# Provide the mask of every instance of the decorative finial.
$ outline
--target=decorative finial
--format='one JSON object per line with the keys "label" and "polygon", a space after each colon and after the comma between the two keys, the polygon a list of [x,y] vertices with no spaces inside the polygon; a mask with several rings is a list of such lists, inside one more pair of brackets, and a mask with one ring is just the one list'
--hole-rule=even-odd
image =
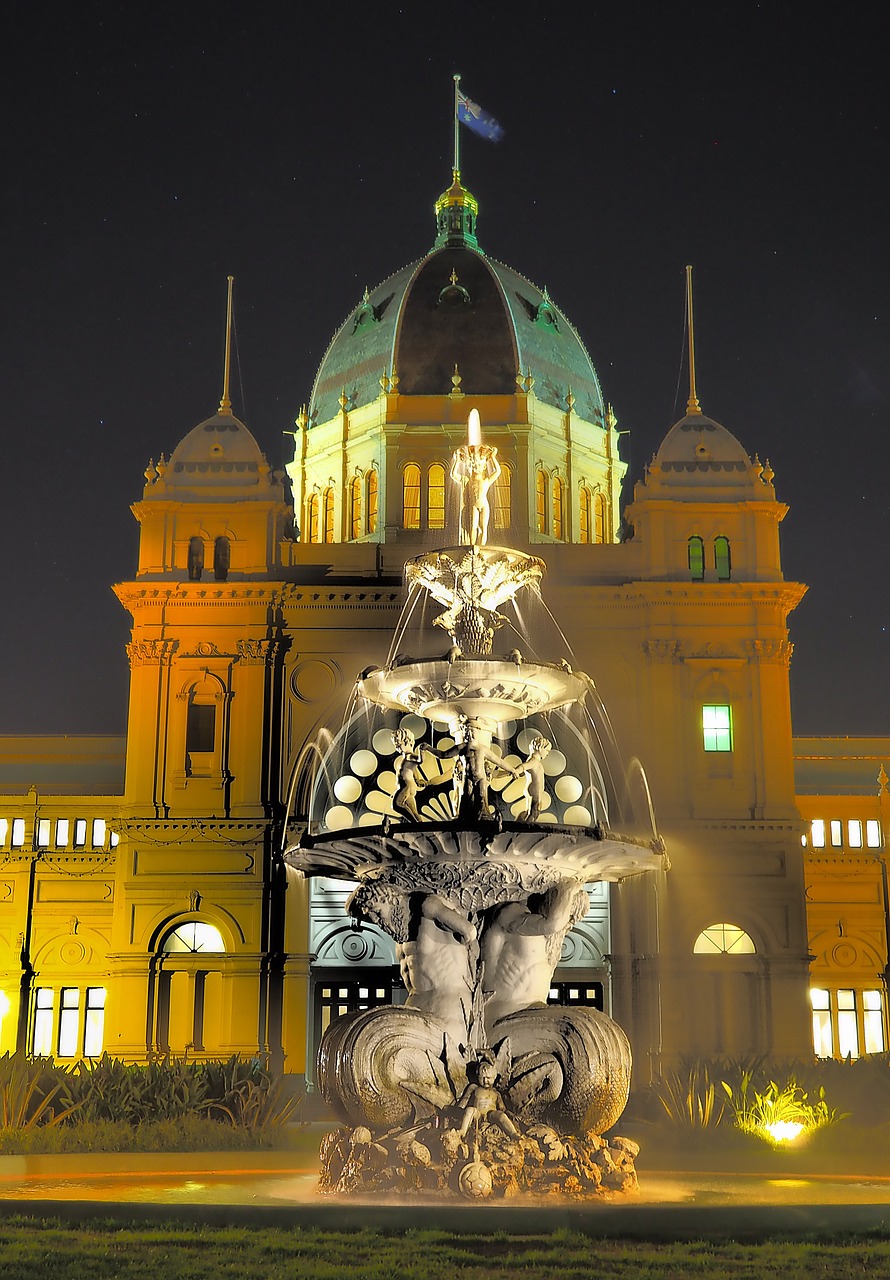
{"label": "decorative finial", "polygon": [[219,414],[232,416],[232,406],[229,394],[231,350],[231,342],[233,311],[233,287],[234,277],[230,275],[227,278],[227,311],[223,391],[219,406]]}
{"label": "decorative finial", "polygon": [[888,789],[888,776],[882,762],[877,778],[878,784],[878,794],[881,795],[887,793]]}
{"label": "decorative finial", "polygon": [[762,477],[765,483],[771,484],[774,478],[775,474],[770,464],[769,459],[766,459],[763,470]]}
{"label": "decorative finial", "polygon": [[611,404],[607,404],[605,416],[606,425],[609,430],[614,430],[617,428],[618,420]]}
{"label": "decorative finial", "polygon": [[464,394],[460,389],[462,378],[459,372],[458,364],[456,362],[454,366],[454,371],[451,377],[452,390],[449,394],[453,397],[460,397]]}
{"label": "decorative finial", "polygon": [[702,411],[696,393],[695,369],[694,330],[692,288],[692,265],[686,265],[686,290],[687,312],[688,343],[689,385],[689,397],[686,411],[688,415],[700,415]]}
{"label": "decorative finial", "polygon": [[567,410],[570,414],[573,411],[575,403],[575,397],[570,387],[566,396],[566,402]]}
{"label": "decorative finial", "polygon": [[450,282],[452,286],[458,285],[458,276],[456,271],[453,267],[450,277]]}
{"label": "decorative finial", "polygon": [[342,412],[346,413],[349,403],[349,396],[347,395],[345,387],[342,387],[338,401]]}

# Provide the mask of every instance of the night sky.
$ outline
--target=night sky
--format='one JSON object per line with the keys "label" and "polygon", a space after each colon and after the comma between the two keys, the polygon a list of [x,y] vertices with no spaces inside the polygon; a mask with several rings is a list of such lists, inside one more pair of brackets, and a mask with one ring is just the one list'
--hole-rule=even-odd
{"label": "night sky", "polygon": [[4,589],[0,640],[0,732],[123,732],[126,716],[128,618],[108,587],[135,574],[137,530],[128,505],[141,497],[144,467],[216,408],[221,391],[226,274],[236,275],[235,407],[276,467],[288,460],[288,436],[330,338],[364,290],[432,247],[434,198],[450,183],[452,76],[505,127],[499,145],[463,133],[462,178],[480,201],[479,240],[485,251],[545,286],[581,333],[624,430],[623,449],[635,480],[687,399],[681,376],[685,262],[695,264],[697,384],[702,407],[775,467],[777,495],[792,508],[782,527],[784,573],[811,586],[791,621],[793,710],[796,733],[890,734],[888,514],[890,380],[887,43],[883,5],[849,5],[822,26],[812,6],[780,4],[396,4],[379,1],[362,7],[298,4],[283,19],[268,5],[7,4],[4,12],[1,367],[4,411],[2,540]]}

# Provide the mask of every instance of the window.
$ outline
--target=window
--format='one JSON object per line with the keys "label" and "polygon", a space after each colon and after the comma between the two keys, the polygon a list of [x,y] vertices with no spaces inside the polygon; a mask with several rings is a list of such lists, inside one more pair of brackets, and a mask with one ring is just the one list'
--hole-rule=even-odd
{"label": "window", "polygon": [[225,945],[221,933],[215,926],[199,921],[189,921],[179,925],[166,935],[161,948],[162,952],[168,954],[207,952],[225,953]]}
{"label": "window", "polygon": [[841,989],[836,992],[837,1008],[838,1048],[841,1058],[849,1056],[854,1057],[859,1057],[859,1042],[856,1013],[856,993],[851,989]]}
{"label": "window", "polygon": [[843,844],[842,833],[842,824],[840,820],[831,820],[829,824],[830,840],[831,846],[835,848],[841,848]]}
{"label": "window", "polygon": [[92,987],[86,989],[86,994],[84,1018],[84,1032],[83,1053],[84,1057],[100,1057],[103,1051],[104,1035],[104,1022],[106,995],[106,989],[99,987]]}
{"label": "window", "polygon": [[55,844],[57,848],[64,848],[68,847],[70,826],[68,819],[58,819],[56,822],[55,837]]}
{"label": "window", "polygon": [[592,500],[590,489],[582,486],[579,497],[579,540],[581,544],[589,544],[591,540]]}
{"label": "window", "polygon": [[334,543],[334,491],[332,487],[328,487],[324,492],[323,499],[323,511],[324,543],[329,544]]}
{"label": "window", "polygon": [[226,581],[228,576],[230,564],[230,542],[228,537],[220,536],[215,539],[213,565],[214,577],[216,581]]}
{"label": "window", "polygon": [[879,820],[866,820],[866,844],[868,848],[879,848],[881,845],[881,825]]}
{"label": "window", "polygon": [[714,543],[715,568],[717,581],[730,581],[731,571],[730,544],[728,538],[722,535],[715,538]]}
{"label": "window", "polygon": [[862,996],[864,1043],[864,1050],[865,1054],[885,1052],[883,1020],[882,995],[881,990],[864,990]]}
{"label": "window", "polygon": [[49,847],[50,841],[51,823],[49,819],[38,819],[37,825],[36,844],[36,848],[45,848]]}
{"label": "window", "polygon": [[594,541],[598,544],[602,544],[606,542],[606,504],[604,495],[600,493],[595,496],[594,505]]}
{"label": "window", "polygon": [[394,983],[388,970],[368,969],[367,973],[357,979],[352,977],[344,980],[320,983],[316,986],[315,1014],[317,1042],[333,1020],[347,1013],[392,1003]]}
{"label": "window", "polygon": [[307,516],[308,540],[311,544],[320,542],[319,529],[319,498],[317,494],[312,494],[309,499]]}
{"label": "window", "polygon": [[107,830],[105,819],[97,818],[92,821],[91,843],[93,848],[104,848],[106,840]]}
{"label": "window", "polygon": [[558,477],[554,477],[552,487],[553,515],[552,532],[555,539],[562,540],[563,536],[563,483]]}
{"label": "window", "polygon": [[194,581],[199,581],[202,576],[204,565],[204,543],[201,537],[194,536],[189,539],[187,562],[188,579]]}
{"label": "window", "polygon": [[690,576],[693,581],[701,581],[704,577],[704,546],[703,539],[697,534],[688,539],[688,565]]}
{"label": "window", "polygon": [[22,818],[14,818],[12,824],[12,831],[11,844],[13,848],[19,848],[23,847],[25,839],[25,820]]}
{"label": "window", "polygon": [[547,530],[548,484],[546,473],[541,469],[537,469],[535,478],[536,490],[536,530],[538,534],[545,534]]}
{"label": "window", "polygon": [[428,528],[433,529],[441,529],[445,527],[445,467],[441,464],[437,463],[430,465],[428,473]]}
{"label": "window", "polygon": [[369,473],[367,479],[367,534],[373,534],[377,532],[378,510],[378,475],[376,470],[372,469]]}
{"label": "window", "polygon": [[749,935],[737,925],[725,922],[712,925],[703,930],[696,939],[693,948],[694,954],[755,954],[755,947],[753,941]]}
{"label": "window", "polygon": [[52,1034],[53,1030],[53,998],[54,994],[51,988],[42,987],[36,989],[31,1051],[34,1056],[51,1056],[53,1052]]}
{"label": "window", "polygon": [[885,1047],[883,993],[878,989],[855,990],[851,989],[830,990],[814,988],[809,992],[813,1013],[813,1028],[814,1050],[818,1057],[857,1057],[862,1053],[884,1053]]}
{"label": "window", "polygon": [[403,528],[408,529],[419,529],[421,525],[421,512],[420,508],[421,490],[421,473],[418,465],[410,463],[405,466],[403,473]]}
{"label": "window", "polygon": [[604,1011],[604,988],[602,982],[575,982],[553,982],[550,987],[547,1000],[548,1005],[591,1007]]}
{"label": "window", "polygon": [[702,710],[702,722],[703,744],[705,752],[732,752],[732,727],[731,706],[723,704],[717,705],[703,705]]}
{"label": "window", "polygon": [[186,752],[190,755],[196,753],[212,753],[215,747],[216,707],[212,704],[191,702],[188,703],[186,734]]}
{"label": "window", "polygon": [[360,538],[363,532],[362,519],[362,480],[360,476],[354,476],[350,483],[349,498],[350,526],[350,536],[353,541]]}
{"label": "window", "polygon": [[494,527],[498,529],[505,529],[511,526],[512,480],[512,473],[509,466],[502,464],[500,473],[495,483],[494,489],[493,522]]}
{"label": "window", "polygon": [[821,819],[816,819],[811,822],[811,840],[814,848],[825,848],[825,822]]}
{"label": "window", "polygon": [[863,846],[862,831],[862,824],[860,820],[849,820],[847,826],[848,847],[852,849],[861,849]]}
{"label": "window", "polygon": [[80,992],[75,988],[62,988],[60,994],[59,1028],[58,1035],[58,1056],[63,1057],[76,1057],[78,1052],[78,1032]]}
{"label": "window", "polygon": [[86,845],[87,831],[87,824],[85,819],[75,819],[74,842],[75,848],[81,848]]}
{"label": "window", "polygon": [[830,994],[828,990],[815,988],[810,990],[810,997],[812,1008],[812,1016],[814,1051],[817,1057],[830,1058],[833,1053],[833,1042],[830,1003]]}

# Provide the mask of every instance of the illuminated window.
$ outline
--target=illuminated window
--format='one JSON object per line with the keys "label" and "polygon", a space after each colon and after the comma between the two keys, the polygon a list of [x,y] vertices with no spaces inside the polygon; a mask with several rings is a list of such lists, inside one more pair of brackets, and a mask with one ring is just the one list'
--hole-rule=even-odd
{"label": "illuminated window", "polygon": [[545,534],[547,530],[548,500],[548,482],[546,474],[542,469],[537,469],[535,478],[536,490],[536,530],[538,534]]}
{"label": "illuminated window", "polygon": [[9,829],[9,823],[7,818],[0,818],[0,847],[5,845],[6,840]]}
{"label": "illuminated window", "polygon": [[718,705],[703,705],[702,710],[702,722],[703,744],[705,752],[732,752],[732,727],[731,706],[723,704]]}
{"label": "illuminated window", "polygon": [[12,824],[12,831],[11,844],[13,848],[19,848],[23,847],[25,838],[25,820],[22,818],[14,818]]}
{"label": "illuminated window", "polygon": [[592,502],[591,491],[587,488],[582,486],[579,497],[579,541],[583,544],[589,544],[591,540]]}
{"label": "illuminated window", "polygon": [[377,532],[378,510],[378,475],[376,470],[372,469],[369,473],[367,479],[367,534],[373,534]]}
{"label": "illuminated window", "polygon": [[753,941],[745,931],[736,925],[724,922],[715,924],[704,929],[695,940],[693,950],[694,954],[755,954],[755,947]]}
{"label": "illuminated window", "polygon": [[350,519],[350,535],[353,540],[360,538],[363,532],[362,521],[362,480],[360,476],[354,476],[350,483],[349,499]]}
{"label": "illuminated window", "polygon": [[39,819],[37,823],[36,844],[36,848],[45,848],[49,847],[50,842],[51,824],[50,819]]}
{"label": "illuminated window", "polygon": [[87,833],[87,824],[85,819],[75,819],[74,840],[74,846],[78,848],[84,847],[86,843]]}
{"label": "illuminated window", "polygon": [[34,1056],[51,1056],[53,1052],[53,991],[50,987],[36,988],[31,1051]]}
{"label": "illuminated window", "polygon": [[810,990],[810,997],[812,1008],[812,1017],[814,1050],[817,1057],[830,1058],[833,1053],[833,1039],[830,1006],[830,995],[828,990],[815,988]]}
{"label": "illuminated window", "polygon": [[80,992],[75,988],[62,988],[60,994],[59,1028],[58,1033],[58,1057],[75,1057],[78,1052],[78,1036]]}
{"label": "illuminated window", "polygon": [[103,848],[105,844],[107,832],[107,828],[105,820],[101,818],[95,818],[92,823],[91,843],[93,848]]}
{"label": "illuminated window", "polygon": [[403,528],[408,529],[419,529],[421,525],[421,472],[418,465],[410,463],[405,466],[403,473]]}
{"label": "illuminated window", "polygon": [[688,539],[688,565],[690,576],[693,581],[701,581],[704,577],[704,546],[703,539],[697,534]]}
{"label": "illuminated window", "polygon": [[838,820],[831,820],[829,824],[830,841],[831,847],[839,848],[843,846],[842,829],[842,823]]}
{"label": "illuminated window", "polygon": [[604,988],[601,982],[575,983],[556,982],[552,983],[549,990],[547,1001],[549,1005],[590,1007],[603,1011],[604,1007]]}
{"label": "illuminated window", "polygon": [[216,707],[212,704],[190,701],[187,710],[186,741],[186,751],[189,755],[199,753],[212,753],[215,747]]}
{"label": "illuminated window", "polygon": [[202,538],[196,536],[189,539],[187,562],[188,576],[190,580],[197,581],[201,579],[204,566],[204,543]]}
{"label": "illuminated window", "polygon": [[717,536],[714,541],[714,550],[716,577],[718,581],[728,581],[731,576],[731,568],[730,545],[728,538],[724,536]]}
{"label": "illuminated window", "polygon": [[865,1054],[885,1052],[882,992],[880,990],[864,990],[862,996],[864,1043],[864,1050]]}
{"label": "illuminated window", "polygon": [[84,1016],[84,1036],[83,1053],[85,1057],[100,1057],[103,1051],[106,990],[100,987],[92,987],[86,989],[86,996]]}
{"label": "illuminated window", "polygon": [[883,1053],[885,1049],[885,1036],[883,995],[880,989],[855,990],[851,989],[828,990],[824,989],[811,989],[810,996],[813,1012],[813,1032],[815,1053],[819,1057],[847,1057],[856,1058],[862,1053]]}
{"label": "illuminated window", "polygon": [[324,541],[327,545],[334,543],[334,491],[332,487],[328,487],[324,492],[323,499],[323,519]]}
{"label": "illuminated window", "polygon": [[307,520],[308,532],[308,542],[317,544],[320,540],[319,527],[319,499],[317,494],[312,494],[309,499],[308,504],[308,516]]}
{"label": "illuminated window", "polygon": [[862,829],[862,824],[860,820],[849,820],[847,826],[848,847],[858,849],[863,848]]}
{"label": "illuminated window", "polygon": [[563,536],[563,485],[559,477],[554,477],[552,488],[553,518],[552,531],[554,538],[561,540]]}
{"label": "illuminated window", "polygon": [[879,820],[866,820],[866,845],[870,848],[879,848],[881,845],[881,825]]}
{"label": "illuminated window", "polygon": [[315,987],[315,1029],[317,1042],[333,1020],[347,1013],[391,1003],[394,983],[388,972],[384,972],[379,976],[370,970],[362,979],[344,981],[336,984],[320,983]]}
{"label": "illuminated window", "polygon": [[68,819],[59,819],[56,821],[55,836],[55,844],[57,848],[67,848],[69,840],[70,825]]}
{"label": "illuminated window", "polygon": [[225,945],[221,933],[215,926],[199,921],[190,921],[179,925],[166,935],[161,948],[162,952],[171,954],[204,952],[219,953],[225,952]]}
{"label": "illuminated window", "polygon": [[428,527],[432,529],[441,529],[445,527],[445,483],[446,475],[444,465],[436,463],[430,466],[428,472]]}
{"label": "illuminated window", "polygon": [[594,502],[594,541],[598,544],[602,544],[606,542],[606,504],[604,494],[597,493]]}
{"label": "illuminated window", "polygon": [[229,538],[225,536],[215,538],[213,563],[214,579],[218,581],[226,581],[229,573],[231,550]]}
{"label": "illuminated window", "polygon": [[841,1057],[859,1057],[859,1041],[856,1010],[856,993],[850,989],[841,989],[836,992],[837,1008],[838,1050]]}
{"label": "illuminated window", "polygon": [[501,470],[494,487],[493,524],[495,528],[502,529],[509,528],[511,524],[512,482],[512,473],[510,467],[503,463]]}
{"label": "illuminated window", "polygon": [[811,827],[811,837],[813,848],[825,848],[825,822],[821,819],[812,820]]}

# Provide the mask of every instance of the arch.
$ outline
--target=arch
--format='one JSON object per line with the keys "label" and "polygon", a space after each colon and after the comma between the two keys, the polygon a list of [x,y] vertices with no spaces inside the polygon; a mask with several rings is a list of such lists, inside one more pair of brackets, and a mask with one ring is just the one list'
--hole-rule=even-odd
{"label": "arch", "polygon": [[541,534],[546,534],[548,530],[548,509],[549,487],[547,475],[543,468],[538,467],[535,474],[535,489],[536,501],[535,505],[536,519],[536,533]]}
{"label": "arch", "polygon": [[214,925],[199,919],[189,919],[172,926],[160,939],[158,950],[165,954],[184,954],[205,953],[224,954],[227,950],[221,931]]}
{"label": "arch", "polygon": [[362,512],[362,494],[363,486],[361,474],[357,474],[351,480],[349,486],[349,504],[350,538],[355,541],[363,535]]}
{"label": "arch", "polygon": [[402,485],[403,499],[403,529],[421,529],[421,469],[416,463],[407,463],[403,470],[403,481]]}
{"label": "arch", "polygon": [[699,933],[693,945],[693,954],[714,955],[718,954],[749,955],[756,954],[756,947],[749,933],[736,924],[724,921],[709,925]]}
{"label": "arch", "polygon": [[379,489],[379,479],[377,469],[372,467],[367,476],[366,531],[369,535],[377,532]]}
{"label": "arch", "polygon": [[231,548],[230,539],[226,536],[217,536],[214,542],[213,567],[215,581],[226,581],[228,577],[231,554]]}
{"label": "arch", "polygon": [[312,493],[308,499],[307,514],[307,530],[309,543],[318,543],[320,539],[319,510],[319,497],[317,493]]}
{"label": "arch", "polygon": [[335,505],[334,489],[329,485],[324,491],[322,504],[323,514],[323,539],[325,544],[332,544],[335,540],[335,527],[334,523]]}
{"label": "arch", "polygon": [[591,543],[592,519],[592,495],[590,490],[586,485],[582,485],[579,494],[579,543],[586,544]]}
{"label": "arch", "polygon": [[445,527],[446,480],[446,469],[441,463],[432,463],[428,469],[427,508],[427,524],[430,529],[441,529]]}
{"label": "arch", "polygon": [[562,540],[564,533],[564,485],[559,476],[554,476],[552,482],[552,534],[555,539]]}
{"label": "arch", "polygon": [[605,496],[601,493],[596,493],[594,501],[594,541],[598,544],[603,544],[607,541],[606,534],[606,505]]}
{"label": "arch", "polygon": [[702,581],[704,577],[704,543],[702,537],[698,535],[693,535],[688,539],[687,550],[687,559],[690,578],[694,581]]}
{"label": "arch", "polygon": [[201,581],[204,565],[204,539],[199,536],[194,536],[189,539],[187,561],[188,578],[192,581]]}
{"label": "arch", "polygon": [[731,553],[729,539],[723,535],[719,535],[714,540],[714,556],[716,576],[718,581],[729,581],[731,577]]}

